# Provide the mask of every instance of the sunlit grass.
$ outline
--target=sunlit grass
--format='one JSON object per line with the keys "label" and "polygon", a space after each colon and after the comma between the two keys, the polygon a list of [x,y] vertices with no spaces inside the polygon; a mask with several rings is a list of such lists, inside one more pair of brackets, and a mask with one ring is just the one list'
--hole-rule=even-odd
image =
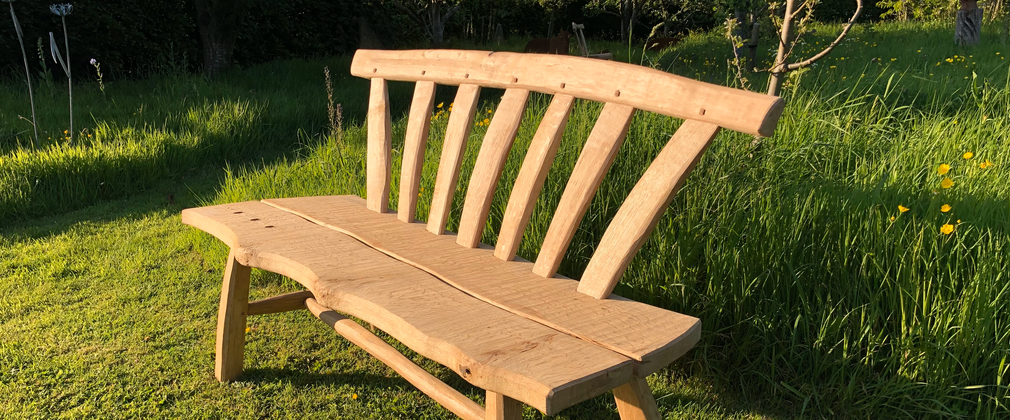
{"label": "sunlit grass", "polygon": [[[1005,256],[1010,254],[1010,139],[1007,134],[1010,88],[997,46],[984,46],[967,53],[993,55],[962,68],[964,63],[936,69],[901,63],[929,44],[929,55],[951,57],[961,50],[938,46],[950,31],[891,24],[872,32],[862,29],[828,61],[789,81],[786,110],[776,134],[753,153],[747,135],[721,133],[624,277],[617,293],[702,318],[706,333],[686,368],[716,378],[744,395],[780,400],[799,412],[821,416],[888,417],[1006,417],[1010,371],[1010,284]],[[320,145],[296,161],[231,174],[215,203],[282,196],[364,193],[365,133],[361,128],[348,131],[343,150]],[[626,142],[578,232],[560,272],[578,277],[610,219],[641,173],[679,124],[653,115],[637,115]],[[519,254],[534,259],[575,159],[600,110],[596,104],[580,103],[576,108]],[[483,242],[493,243],[522,155],[548,102],[544,97],[534,97],[496,195]],[[706,79],[708,74],[690,72],[719,62],[720,39],[703,35],[652,59],[657,67],[666,62],[694,77]],[[425,218],[444,127],[437,116],[430,136],[418,215]],[[449,226],[454,229],[483,131],[477,126],[470,140]],[[883,52],[872,44],[887,41],[892,51],[901,35],[901,51]],[[402,139],[406,120],[394,123],[394,139]],[[726,72],[716,64],[713,79],[724,81]],[[948,174],[937,173],[941,164],[951,165]],[[477,120],[495,105],[487,102]],[[394,140],[394,157],[403,147]]]}
{"label": "sunlit grass", "polygon": [[[700,345],[672,368],[650,377],[664,414],[674,418],[755,418],[785,416],[876,418],[1004,418],[1010,415],[1010,284],[1006,256],[1010,254],[1010,92],[1004,46],[990,41],[970,50],[953,47],[951,29],[936,25],[889,24],[855,29],[849,41],[815,67],[793,76],[784,90],[788,106],[776,134],[753,151],[748,135],[721,133],[617,287],[618,294],[702,318],[705,331]],[[208,417],[449,418],[443,410],[304,314],[290,313],[254,319],[245,380],[230,387],[212,381],[213,323],[225,246],[178,223],[178,206],[199,204],[190,199],[164,210],[167,191],[158,180],[212,184],[223,166],[229,169],[222,185],[196,189],[208,203],[319,194],[364,194],[365,132],[361,125],[368,83],[347,76],[348,59],[280,63],[234,72],[219,82],[188,76],[109,85],[110,98],[82,88],[74,105],[96,111],[72,145],[55,140],[27,149],[22,126],[0,125],[0,218],[24,219],[0,237],[0,386],[7,397],[0,405],[1,417]],[[679,124],[673,119],[640,113],[576,236],[560,272],[577,278],[625,195]],[[668,51],[641,56],[641,47],[590,41],[590,49],[608,48],[621,61],[641,63],[713,83],[734,84],[725,64],[730,52],[717,34],[699,34]],[[568,176],[600,110],[598,103],[578,102],[519,253],[534,260]],[[524,153],[550,98],[537,94],[532,98],[497,192],[483,241],[492,244]],[[495,102],[483,101],[468,146],[449,228],[456,229],[467,181]],[[418,216],[426,219],[447,117],[435,116],[426,154]],[[327,63],[338,77],[337,94],[347,116],[343,139],[327,137],[322,68]],[[394,174],[398,175],[410,85],[393,84]],[[562,414],[561,418],[615,418],[612,400],[602,396]],[[256,272],[254,298],[290,291],[294,285],[278,276]],[[0,121],[13,121],[23,102],[14,83],[0,89]],[[48,92],[54,104],[41,114],[46,133],[59,132],[63,100]],[[820,26],[798,55],[809,54],[831,39],[838,27]],[[48,219],[36,219],[38,213],[60,213],[110,197],[135,197]],[[424,366],[470,395],[478,395],[446,369],[424,361]],[[440,88],[436,102],[450,106],[453,90]],[[764,76],[749,75],[753,88],[763,90]],[[272,159],[257,162],[258,156],[276,146]]]}

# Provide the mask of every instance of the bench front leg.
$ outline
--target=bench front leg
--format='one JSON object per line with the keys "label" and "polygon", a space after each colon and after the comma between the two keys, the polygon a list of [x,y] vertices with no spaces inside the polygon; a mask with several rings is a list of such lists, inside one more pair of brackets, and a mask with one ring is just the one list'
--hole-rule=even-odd
{"label": "bench front leg", "polygon": [[522,420],[522,406],[520,402],[505,395],[490,391],[487,391],[485,405],[486,415],[485,420]]}
{"label": "bench front leg", "polygon": [[661,420],[656,402],[649,386],[644,378],[635,377],[629,382],[613,390],[621,420]]}
{"label": "bench front leg", "polygon": [[235,257],[235,253],[233,249],[229,256],[223,280],[220,302],[216,342],[215,376],[219,381],[224,382],[234,380],[242,373],[243,365],[246,323],[251,269],[239,263]]}

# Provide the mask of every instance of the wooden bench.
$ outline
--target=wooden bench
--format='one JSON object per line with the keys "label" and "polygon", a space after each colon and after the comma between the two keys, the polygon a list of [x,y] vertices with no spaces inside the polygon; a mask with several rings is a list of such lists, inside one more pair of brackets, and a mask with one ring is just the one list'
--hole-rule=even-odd
{"label": "wooden bench", "polygon": [[[387,365],[452,412],[465,419],[520,419],[520,401],[548,415],[613,389],[621,419],[656,419],[660,416],[645,377],[679,358],[700,339],[699,319],[612,295],[611,291],[720,127],[756,135],[771,136],[784,104],[780,98],[703,83],[635,65],[568,56],[451,50],[397,51],[358,50],[350,72],[371,80],[367,128],[367,198],[336,196],[273,199],[183,210],[182,221],[212,234],[231,247],[221,293],[216,352],[216,377],[223,382],[237,378],[242,372],[246,316],[305,308]],[[637,183],[609,225],[580,281],[555,274],[581,219],[621,145],[636,109],[686,119]],[[576,98],[606,103],[580,154],[535,263],[515,256]],[[530,90],[554,95],[528,150],[509,199],[495,247],[480,243],[497,183],[521,122]],[[437,84],[459,85],[447,127],[427,223],[414,220],[420,179]],[[458,233],[446,232],[445,228],[482,86],[505,90],[485,135],[466,192]],[[389,211],[392,158],[391,124],[387,80],[416,81],[404,143],[398,210]],[[486,409],[430,375],[373,334],[340,313],[352,315],[379,328],[418,353],[449,368],[474,385],[487,390]],[[308,290],[248,303],[250,266],[276,272],[298,281]]]}

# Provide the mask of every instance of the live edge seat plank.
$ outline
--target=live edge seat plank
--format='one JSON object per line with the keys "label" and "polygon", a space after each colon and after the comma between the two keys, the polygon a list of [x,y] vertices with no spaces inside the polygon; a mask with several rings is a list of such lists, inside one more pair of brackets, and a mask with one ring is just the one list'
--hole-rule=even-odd
{"label": "live edge seat plank", "polygon": [[505,310],[629,357],[635,361],[635,375],[643,377],[665,366],[688,351],[700,338],[700,321],[696,318],[622,298],[614,295],[607,299],[598,299],[576,292],[578,282],[563,278],[544,278],[532,272],[532,263],[524,261],[504,261],[495,257],[493,248],[485,246],[475,249],[458,246],[452,234],[431,235],[421,223],[403,223],[392,213],[377,213],[366,210],[364,200],[356,196],[323,196],[264,200],[268,204],[351,236],[392,257],[422,269],[466,293]]}
{"label": "live edge seat plank", "polygon": [[[549,414],[627,383],[633,376],[634,362],[627,357],[516,315],[470,296],[420,269],[392,258],[347,235],[311,222],[301,217],[260,202],[245,202],[184,210],[183,222],[212,234],[231,246],[235,261],[243,266],[264,269],[290,277],[307,287],[320,305],[361,319],[386,332],[420,354],[448,367],[476,386],[514,398]],[[440,237],[426,232],[421,224],[409,224],[418,227],[429,237]],[[380,215],[396,217],[392,212]]]}

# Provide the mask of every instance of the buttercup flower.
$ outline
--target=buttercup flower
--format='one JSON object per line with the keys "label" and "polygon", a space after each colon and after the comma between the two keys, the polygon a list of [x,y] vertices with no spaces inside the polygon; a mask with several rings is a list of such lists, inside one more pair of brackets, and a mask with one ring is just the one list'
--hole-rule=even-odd
{"label": "buttercup flower", "polygon": [[954,229],[954,225],[948,223],[941,226],[940,230],[943,234],[947,234],[948,235],[952,233]]}
{"label": "buttercup flower", "polygon": [[949,164],[942,164],[938,167],[937,171],[939,175],[944,175],[948,173],[950,169],[951,168]]}
{"label": "buttercup flower", "polygon": [[945,177],[941,182],[941,187],[945,189],[948,189],[952,187],[954,183],[950,178]]}
{"label": "buttercup flower", "polygon": [[951,206],[947,204],[945,204],[941,206],[940,211],[945,213],[950,211],[951,210]]}
{"label": "buttercup flower", "polygon": [[965,154],[964,152],[963,158],[967,160],[973,158],[973,156],[974,156],[972,152],[966,152]]}
{"label": "buttercup flower", "polygon": [[902,205],[898,205],[898,208],[899,212],[903,213],[909,211],[909,208],[906,207]]}

